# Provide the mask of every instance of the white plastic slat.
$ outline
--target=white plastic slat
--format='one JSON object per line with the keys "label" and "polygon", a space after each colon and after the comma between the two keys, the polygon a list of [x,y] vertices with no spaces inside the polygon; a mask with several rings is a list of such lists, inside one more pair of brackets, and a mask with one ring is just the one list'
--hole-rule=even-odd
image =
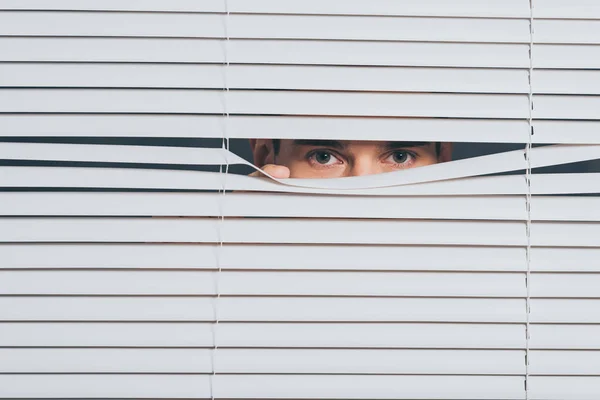
{"label": "white plastic slat", "polygon": [[[524,200],[521,196],[509,197],[391,197],[356,196],[330,196],[287,194],[229,193],[225,196],[221,193],[49,193],[31,192],[27,193],[0,193],[0,215],[7,216],[218,216],[270,217],[373,218],[392,219],[396,218],[429,219],[480,219],[523,220],[527,219]],[[599,208],[599,200],[590,198],[588,202],[572,202],[560,201],[548,202],[539,205],[538,215],[545,219],[570,219],[573,215],[567,212],[549,215],[552,207],[558,205],[579,205],[580,218],[600,220]]]}
{"label": "white plastic slat", "polygon": [[217,65],[159,64],[130,64],[62,63],[6,63],[0,65],[0,87],[63,87],[150,88],[225,88],[224,78],[225,74],[223,66]]}
{"label": "white plastic slat", "polygon": [[572,223],[564,222],[534,222],[531,228],[531,238],[533,246],[553,246],[564,247],[568,246],[579,247],[600,247],[600,224],[592,222],[576,222]]}
{"label": "white plastic slat", "polygon": [[[126,323],[36,323],[28,322],[24,323],[6,322],[0,324],[0,346],[5,347],[149,347],[202,347],[209,348],[214,346],[212,323],[144,323],[140,322]],[[504,329],[507,334],[512,334],[510,339],[505,342],[498,340],[498,346],[508,343],[515,342],[517,330]],[[482,343],[490,342],[493,346],[493,336],[489,334],[483,338]],[[512,327],[510,324],[504,327]]]}
{"label": "white plastic slat", "polygon": [[401,3],[379,0],[365,2],[358,0],[331,0],[324,2],[316,0],[294,1],[283,2],[275,0],[231,0],[229,4],[231,12],[266,13],[317,14],[403,15],[436,16],[503,17],[528,17],[528,5],[522,0],[501,1],[497,0],[489,1],[484,5],[475,0],[462,0],[451,5],[442,0],[405,0]]}
{"label": "white plastic slat", "polygon": [[536,43],[533,47],[532,54],[533,66],[536,68],[553,68],[568,69],[566,68],[579,69],[586,68],[591,69],[600,67],[600,46],[594,45],[586,45],[580,44],[576,45],[552,44],[540,44]]}
{"label": "white plastic slat", "polygon": [[529,19],[426,18],[396,17],[286,15],[233,14],[226,18],[221,14],[151,13],[72,12],[5,11],[0,14],[0,36],[75,36],[174,37],[221,38],[227,37],[225,27],[230,38],[255,39],[290,39],[428,41],[514,43],[529,43]]}
{"label": "white plastic slat", "polygon": [[596,400],[600,391],[600,377],[569,377],[553,376],[549,377],[533,376],[528,379],[529,397],[532,400],[562,400],[566,399],[587,400]]}
{"label": "white plastic slat", "polygon": [[216,295],[217,279],[220,295],[279,296],[395,296],[418,297],[422,296],[457,297],[526,297],[524,274],[461,273],[367,272],[247,272],[224,271],[217,276],[216,272],[158,271],[0,271],[0,295]]}
{"label": "white plastic slat", "polygon": [[[527,68],[529,64],[528,45],[522,44],[433,43],[335,41],[243,40],[231,40],[226,44],[229,63],[273,64],[410,66]],[[0,61],[27,61],[110,62],[225,63],[225,41],[218,39],[124,38],[58,38],[0,37]]]}
{"label": "white plastic slat", "polygon": [[246,349],[220,349],[215,356],[215,370],[219,373],[242,373],[323,374],[423,374],[516,375],[523,374],[525,366],[523,362],[525,351],[467,350],[398,350],[388,349],[366,350],[346,350],[294,349],[286,350],[270,349],[266,350]]}
{"label": "white plastic slat", "polygon": [[534,271],[557,272],[600,272],[600,249],[596,248],[533,248],[531,254],[531,269]]}
{"label": "white plastic slat", "polygon": [[531,375],[600,375],[600,358],[597,351],[550,351],[534,350],[529,353],[529,371]]}
{"label": "white plastic slat", "polygon": [[224,298],[219,301],[219,314],[223,319],[235,321],[383,321],[430,322],[438,321],[451,322],[467,321],[472,322],[523,322],[524,314],[524,299],[458,299],[448,298],[444,299],[426,298],[414,299],[364,298],[272,298],[249,297],[245,298]]}
{"label": "white plastic slat", "polygon": [[[452,7],[442,0],[414,1],[406,1],[402,6],[382,0],[378,0],[367,3],[356,1],[330,1],[324,3],[313,0],[300,2],[294,1],[283,3],[270,0],[230,1],[229,7],[230,12],[257,13],[308,14],[347,14],[370,15],[408,15],[429,16],[433,15],[446,16],[493,17],[527,17],[528,9],[526,2],[522,0],[501,1],[495,0],[484,8],[479,2],[471,0],[464,0]],[[95,10],[125,11],[212,12],[224,12],[225,8],[222,2],[218,0],[205,0],[200,2],[189,0],[177,0],[172,2],[167,6],[159,1],[130,1],[125,2],[107,1],[89,1],[84,4],[71,0],[63,0],[51,3],[38,0],[17,1],[13,0],[5,0],[0,7],[4,10]]]}
{"label": "white plastic slat", "polygon": [[[263,220],[249,219],[176,219],[138,218],[134,219],[106,218],[87,219],[83,218],[8,218],[1,221],[3,229],[0,233],[0,242],[146,242],[263,243],[397,244],[426,244],[520,246],[526,244],[525,227],[522,222],[499,221],[495,222],[471,221],[374,221],[267,219]],[[547,226],[553,230],[540,235],[534,224],[532,237],[535,245],[593,245],[600,239],[581,236],[594,233],[600,226],[592,226],[586,230],[568,224]],[[568,232],[569,238],[560,234]]]}
{"label": "white plastic slat", "polygon": [[534,18],[552,18],[563,19],[570,18],[581,19],[600,18],[600,4],[595,0],[536,0],[533,9],[533,14]]}
{"label": "white plastic slat", "polygon": [[[0,177],[0,187],[16,187],[119,188],[193,190],[223,190],[223,180],[219,173],[207,173],[192,171],[146,170],[91,168],[76,168],[2,167]],[[345,190],[342,194],[353,195],[468,195],[526,194],[528,189],[523,176],[509,176],[481,177],[383,188],[379,189]],[[531,194],[557,194],[600,193],[600,182],[596,173],[584,174],[534,174],[531,179]],[[225,190],[266,191],[300,193],[340,194],[340,190],[317,189],[288,186],[266,180],[231,174],[226,178]]]}
{"label": "white plastic slat", "polygon": [[21,37],[0,37],[0,61],[55,62],[133,62],[144,63],[148,62],[195,63],[223,63],[225,59],[225,47],[222,40],[200,40],[157,38],[59,38],[45,37],[41,38]]}
{"label": "white plastic slat", "polygon": [[[179,398],[183,399],[196,398],[210,398],[210,377],[206,375],[121,375],[117,374],[95,375],[76,374],[54,375],[11,374],[9,375],[0,375],[0,384],[3,396],[15,398],[151,398]],[[508,377],[504,379],[512,379]]]}
{"label": "white plastic slat", "polygon": [[561,44],[565,43],[572,44],[600,44],[600,20],[587,19],[585,20],[567,20],[563,19],[557,20],[551,20],[535,19],[533,22],[533,39],[534,43],[544,43]]}
{"label": "white plastic slat", "polygon": [[[527,95],[453,94],[363,93],[267,91],[240,91],[229,91],[226,99],[227,111],[232,114],[319,115],[445,117],[527,118]],[[128,89],[111,90],[107,89],[59,89],[1,89],[0,112],[9,112],[123,113],[224,114],[224,91],[218,90],[206,91],[202,90],[194,91],[167,89],[158,90]]]}
{"label": "white plastic slat", "polygon": [[[219,173],[207,173],[191,171],[146,170],[91,168],[75,168],[3,167],[0,182],[1,187],[16,187],[119,188],[193,190],[223,190],[223,180]],[[424,195],[494,195],[504,194],[509,195],[529,193],[523,176],[511,176],[479,177],[383,188],[379,189],[345,190],[342,194],[353,195],[403,195],[407,196]],[[583,174],[534,174],[531,179],[531,194],[559,194],[600,193],[600,181],[597,173]],[[225,190],[266,191],[300,193],[340,194],[340,190],[333,190],[287,186],[271,181],[232,174],[228,175],[225,185]]]}
{"label": "white plastic slat", "polygon": [[[473,0],[463,0],[451,7],[444,0],[409,0],[399,4],[383,0],[373,0],[369,2],[363,2],[359,0],[331,0],[324,2],[313,0],[283,2],[271,0],[231,0],[228,4],[229,12],[258,13],[303,14],[386,15],[445,16],[492,17],[519,17],[524,18],[529,15],[529,8],[527,2],[523,0],[494,0],[483,6],[480,2]],[[62,0],[49,3],[43,0],[3,0],[0,9],[11,10],[101,10],[124,11],[140,11],[225,12],[224,3],[220,0],[206,0],[202,1],[186,0],[171,1],[168,5],[160,1],[135,1],[130,0],[126,2],[113,0],[101,1],[88,1],[83,4],[75,0]]]}
{"label": "white plastic slat", "polygon": [[535,349],[585,349],[600,350],[600,325],[558,325],[552,324],[546,325],[532,324],[530,327],[530,348]]}
{"label": "white plastic slat", "polygon": [[571,70],[567,71],[561,70],[536,70],[532,76],[532,85],[534,93],[549,94],[588,94],[593,95],[600,94],[600,71],[592,70]]}
{"label": "white plastic slat", "polygon": [[[293,349],[286,350],[274,349],[219,349],[215,355],[215,373],[238,373],[342,374],[421,374],[518,375],[524,373],[524,351],[456,350],[361,350],[329,349],[325,350]],[[9,373],[201,373],[212,373],[211,349],[0,349],[0,372]]]}
{"label": "white plastic slat", "polygon": [[525,349],[525,327],[517,324],[468,324],[352,323],[291,323],[221,323],[214,327],[208,323],[66,323],[12,323],[0,323],[0,347],[141,347],[148,348],[197,347],[209,348],[214,346],[215,340],[219,348],[233,347],[238,348],[396,348],[483,349]]}
{"label": "white plastic slat", "polygon": [[[398,298],[329,298],[225,297],[218,300],[220,321],[277,322],[460,322],[525,323],[525,299]],[[210,298],[144,297],[0,297],[0,321],[214,321],[215,300]]]}
{"label": "white plastic slat", "polygon": [[[215,397],[244,399],[248,398],[275,399],[289,398],[352,399],[397,399],[401,398],[420,399],[454,399],[459,397],[466,400],[497,399],[522,399],[524,395],[524,377],[499,376],[461,377],[446,376],[320,376],[316,375],[294,376],[252,375],[216,375],[214,381]],[[138,376],[118,375],[0,375],[0,384],[7,396],[26,398],[47,398],[50,392],[54,398],[114,397],[119,398],[210,398],[209,376],[181,375],[142,375]],[[290,387],[295,388],[294,393],[289,392]]]}
{"label": "white plastic slat", "polygon": [[[497,142],[517,143],[526,142],[529,135],[529,126],[526,120],[495,120],[376,118],[367,119],[352,117],[337,118],[315,117],[294,117],[230,116],[227,122],[227,137],[232,138],[253,139],[259,131],[262,138],[346,139],[363,138],[365,131],[372,131],[368,139],[377,140],[413,140],[417,137],[424,141]],[[0,115],[0,136],[43,136],[164,137],[222,138],[225,122],[223,116],[155,115],[41,115],[30,114],[26,115]],[[600,143],[600,136],[591,125],[581,136],[590,143]],[[559,143],[574,140],[579,134],[574,133],[567,139],[559,133],[550,136],[549,143]],[[534,139],[541,135],[535,134]]]}
{"label": "white plastic slat", "polygon": [[[136,245],[86,244],[22,244],[14,245],[0,244],[0,268],[131,268],[154,269],[218,269],[216,257],[219,253],[219,265],[222,269],[305,270],[385,270],[490,271],[525,271],[525,249],[516,247],[466,247],[402,246],[317,246],[295,245],[228,245],[217,251],[216,245],[194,245],[140,244]],[[310,264],[305,261],[306,253],[311,255]]]}
{"label": "white plastic slat", "polygon": [[521,349],[525,348],[524,337],[524,326],[516,324],[430,324],[422,323],[418,324],[366,323],[354,324],[350,323],[290,324],[259,324],[245,323],[241,324],[228,323],[217,326],[217,341],[220,347],[270,347],[295,348],[299,347],[318,348],[464,348],[482,349],[486,348],[501,349]]}
{"label": "white plastic slat", "polygon": [[[279,398],[360,399],[450,399],[478,400],[487,399],[524,399],[524,377],[487,376],[483,377],[455,376],[448,377],[438,376],[317,376],[313,375],[299,376],[279,376],[243,375],[239,376],[219,375],[215,378],[215,396],[226,398]],[[294,388],[293,393],[289,388]]]}
{"label": "white plastic slat", "polygon": [[531,306],[531,313],[530,321],[534,323],[600,323],[600,300],[594,299],[535,299],[530,302]]}
{"label": "white plastic slat", "polygon": [[218,65],[152,64],[83,64],[63,63],[57,64],[0,64],[0,87],[65,87],[150,88],[225,88],[225,74],[229,89],[290,89],[313,90],[447,92],[500,93],[529,93],[527,70],[496,69],[398,68],[312,66],[281,66],[233,65],[226,68]]}
{"label": "white plastic slat", "polygon": [[[535,132],[533,137],[536,143],[557,143],[569,141],[571,143],[600,143],[600,122],[596,121],[555,121],[535,120],[533,124]],[[592,82],[588,82],[588,85],[592,85]]]}
{"label": "white plastic slat", "polygon": [[531,202],[531,211],[530,215],[532,220],[561,221],[600,221],[600,197],[596,196],[584,197],[578,197],[574,196],[566,197],[557,197],[535,196]]}
{"label": "white plastic slat", "polygon": [[[431,219],[496,219],[516,220],[527,219],[523,198],[519,196],[487,197],[420,197],[326,196],[312,196],[289,194],[228,193],[225,197],[219,193],[14,193],[0,193],[0,215],[7,216],[191,216],[302,217],[343,218],[377,218],[392,219],[396,218]],[[600,221],[600,197],[557,197],[535,196],[531,202],[531,219],[538,221]]]}
{"label": "white plastic slat", "polygon": [[303,39],[330,40],[376,40],[468,42],[517,43],[526,43],[529,36],[528,19],[497,19],[451,18],[374,17],[356,16],[313,16],[231,15],[229,19],[229,36],[234,38]]}
{"label": "white plastic slat", "polygon": [[600,119],[597,111],[600,106],[600,96],[587,96],[575,95],[571,96],[549,95],[537,95],[535,101],[535,107],[533,111],[534,118],[553,119],[581,119],[596,120]]}
{"label": "white plastic slat", "polygon": [[84,2],[76,0],[62,0],[49,2],[44,0],[3,0],[0,4],[0,10],[53,10],[110,11],[146,11],[185,12],[225,12],[225,7],[222,0],[171,0],[166,3],[162,0],[88,0]]}
{"label": "white plastic slat", "polygon": [[39,160],[129,163],[173,164],[204,165],[244,164],[248,163],[231,152],[221,148],[154,146],[89,145],[71,144],[16,143],[0,143],[0,159]]}
{"label": "white plastic slat", "polygon": [[579,273],[577,274],[559,274],[538,273],[531,275],[530,282],[530,292],[532,297],[559,298],[600,298],[600,274]]}
{"label": "white plastic slat", "polygon": [[134,373],[138,374],[149,373],[210,373],[212,369],[211,355],[212,349],[65,349],[0,349],[0,373]]}
{"label": "white plastic slat", "polygon": [[112,37],[180,37],[221,38],[226,37],[225,30],[225,16],[216,14],[158,13],[135,13],[127,12],[123,13],[107,12],[75,12],[61,11],[55,12],[23,11],[1,11],[0,16],[0,36],[59,36],[82,37],[89,36]]}

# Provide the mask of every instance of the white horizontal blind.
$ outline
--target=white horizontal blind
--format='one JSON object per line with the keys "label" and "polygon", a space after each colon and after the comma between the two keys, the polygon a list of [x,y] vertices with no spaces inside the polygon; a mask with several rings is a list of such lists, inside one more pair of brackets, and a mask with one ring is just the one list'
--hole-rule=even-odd
{"label": "white horizontal blind", "polygon": [[[522,143],[526,150],[347,181],[265,180],[226,173],[228,166],[247,162],[226,149],[53,143],[0,143],[0,158],[13,163],[0,169],[0,398],[442,399],[597,399],[600,394],[599,349],[600,200],[595,196],[561,196],[600,193],[599,174],[530,174],[532,168],[600,159],[596,77],[600,15],[590,1],[541,0],[465,1],[349,1],[207,0],[147,1],[0,0],[0,136],[7,138],[123,138],[308,138]],[[175,169],[171,166],[224,165],[221,173]],[[486,176],[524,170],[528,175]]]}

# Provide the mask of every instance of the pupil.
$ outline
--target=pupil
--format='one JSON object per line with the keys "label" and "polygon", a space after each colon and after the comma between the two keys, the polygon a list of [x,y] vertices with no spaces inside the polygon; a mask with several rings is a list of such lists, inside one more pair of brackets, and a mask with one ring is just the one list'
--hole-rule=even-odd
{"label": "pupil", "polygon": [[331,156],[329,153],[323,152],[318,152],[320,153],[316,153],[316,159],[318,163],[324,164],[328,163],[330,160]]}
{"label": "pupil", "polygon": [[394,161],[398,163],[404,163],[407,161],[408,155],[406,152],[395,152],[393,155]]}

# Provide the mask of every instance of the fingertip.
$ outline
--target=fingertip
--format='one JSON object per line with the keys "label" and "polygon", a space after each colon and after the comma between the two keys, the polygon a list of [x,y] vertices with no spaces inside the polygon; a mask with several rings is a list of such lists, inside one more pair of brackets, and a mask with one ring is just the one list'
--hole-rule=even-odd
{"label": "fingertip", "polygon": [[272,165],[270,169],[267,172],[266,168],[265,171],[275,178],[280,179],[286,179],[290,177],[290,171],[288,167],[282,166]]}

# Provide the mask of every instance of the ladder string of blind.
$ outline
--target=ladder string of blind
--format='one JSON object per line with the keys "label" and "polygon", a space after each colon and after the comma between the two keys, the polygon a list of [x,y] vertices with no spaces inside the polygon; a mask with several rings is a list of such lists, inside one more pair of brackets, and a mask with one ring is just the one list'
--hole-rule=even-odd
{"label": "ladder string of blind", "polygon": [[534,17],[533,10],[533,0],[529,0],[530,11],[529,20],[529,32],[530,36],[529,51],[529,59],[528,80],[529,90],[528,97],[529,103],[528,128],[528,140],[525,147],[525,158],[527,162],[526,175],[526,211],[527,215],[526,226],[526,265],[525,286],[526,290],[525,313],[525,371],[524,384],[525,400],[529,400],[529,357],[530,335],[530,305],[531,275],[531,228],[532,224],[531,213],[532,194],[531,187],[531,181],[532,167],[531,158],[533,127],[533,88],[532,84],[533,72],[533,47],[534,43],[533,32],[534,27],[533,21]]}
{"label": "ladder string of blind", "polygon": [[[216,257],[217,272],[215,278],[215,291],[216,295],[213,303],[214,307],[214,322],[212,326],[213,349],[211,351],[211,364],[212,372],[209,379],[210,391],[211,400],[215,400],[215,380],[217,372],[216,369],[216,358],[218,350],[218,344],[217,337],[220,320],[219,315],[219,304],[221,295],[220,290],[220,281],[222,270],[223,237],[222,232],[225,219],[224,203],[226,192],[226,181],[229,170],[229,159],[225,157],[224,165],[219,167],[221,183],[220,197],[218,202],[219,212],[219,218],[217,227],[219,240]],[[222,127],[222,147],[225,151],[229,151],[228,123],[229,121],[228,98],[229,88],[228,78],[229,62],[229,19],[230,15],[229,11],[228,0],[224,0],[225,13],[224,30],[225,35],[224,50],[224,59],[223,80],[224,84],[223,97],[223,109],[224,121]]]}

